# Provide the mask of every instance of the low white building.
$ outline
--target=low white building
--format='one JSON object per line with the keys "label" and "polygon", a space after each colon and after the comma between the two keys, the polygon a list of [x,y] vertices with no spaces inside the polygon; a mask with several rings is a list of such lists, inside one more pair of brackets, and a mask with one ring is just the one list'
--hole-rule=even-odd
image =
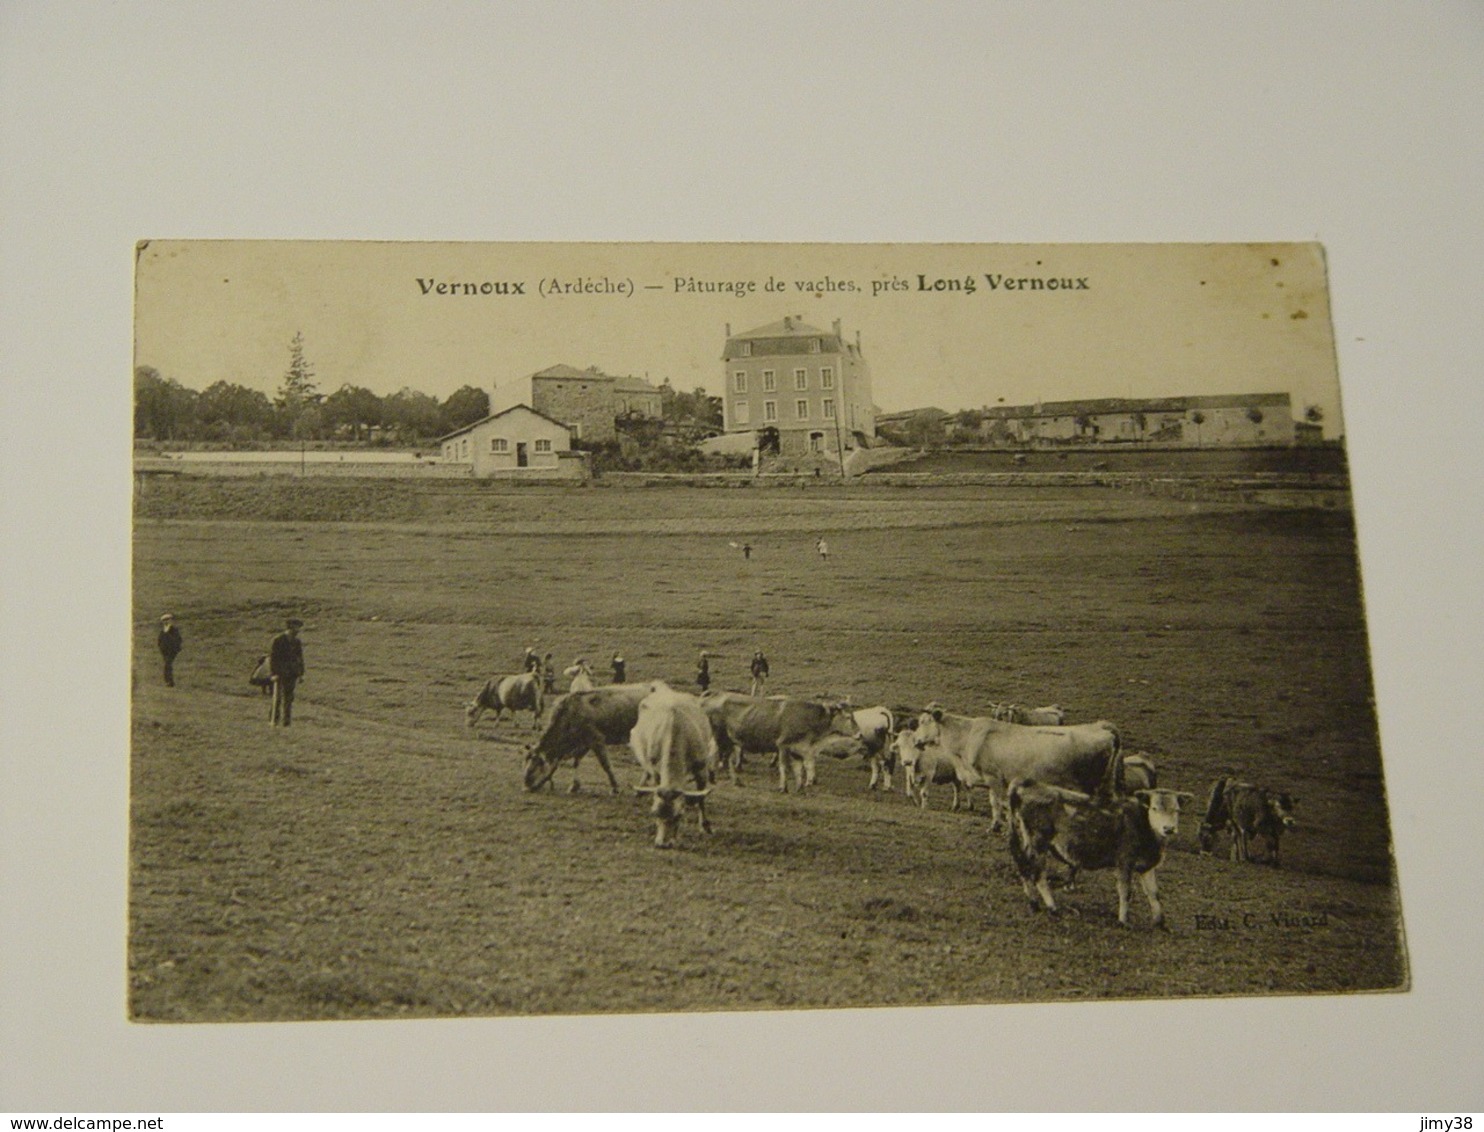
{"label": "low white building", "polygon": [[564,425],[524,405],[515,405],[442,437],[439,442],[443,463],[468,465],[472,476],[511,478],[585,478],[587,474],[586,459],[583,453],[572,451],[570,430]]}

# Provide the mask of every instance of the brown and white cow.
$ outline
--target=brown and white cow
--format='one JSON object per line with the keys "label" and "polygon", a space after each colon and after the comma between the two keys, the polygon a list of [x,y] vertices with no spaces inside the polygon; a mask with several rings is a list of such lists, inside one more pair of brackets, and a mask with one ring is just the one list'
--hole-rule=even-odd
{"label": "brown and white cow", "polygon": [[647,784],[635,787],[637,793],[653,795],[651,810],[656,822],[655,847],[672,848],[676,845],[679,822],[687,806],[696,807],[700,832],[709,833],[712,828],[705,812],[705,798],[709,794],[717,760],[717,747],[711,723],[696,697],[661,685],[641,701],[630,741],[638,760],[645,771]]}
{"label": "brown and white cow", "polygon": [[505,711],[509,711],[513,719],[517,710],[530,710],[533,717],[532,726],[539,725],[544,709],[544,696],[541,676],[538,672],[492,677],[466,707],[466,726],[473,728],[484,711],[494,711],[495,723],[499,723]]}
{"label": "brown and white cow", "polygon": [[1268,846],[1267,861],[1275,867],[1280,866],[1279,843],[1282,833],[1297,825],[1293,813],[1299,799],[1287,793],[1274,791],[1225,776],[1217,779],[1213,785],[1199,833],[1199,842],[1203,854],[1211,851],[1217,833],[1226,828],[1232,834],[1231,859],[1237,861],[1251,861],[1251,841],[1258,836],[1265,837]]}
{"label": "brown and white cow", "polygon": [[524,784],[527,791],[535,791],[548,784],[562,762],[571,758],[574,775],[568,792],[580,791],[577,768],[584,755],[591,752],[607,776],[614,794],[621,790],[608,760],[606,745],[626,745],[637,721],[640,702],[661,685],[656,682],[604,686],[587,692],[570,693],[557,699],[549,722],[536,744],[525,751]]}
{"label": "brown and white cow", "polygon": [[1128,898],[1132,880],[1136,875],[1149,902],[1155,927],[1165,927],[1164,911],[1158,897],[1156,870],[1163,860],[1166,847],[1177,831],[1181,800],[1194,797],[1189,793],[1163,789],[1139,790],[1131,796],[1093,795],[1045,783],[1015,780],[1007,791],[1010,820],[1010,854],[1033,910],[1043,905],[1051,914],[1058,911],[1046,874],[1050,859],[1055,858],[1077,870],[1115,869],[1119,901],[1118,922],[1128,926]]}
{"label": "brown and white cow", "polygon": [[1056,727],[1023,725],[949,713],[935,704],[921,714],[912,740],[920,753],[936,746],[940,758],[953,760],[959,780],[969,786],[986,786],[990,796],[992,830],[1002,827],[1002,806],[997,790],[1018,778],[1045,782],[1084,792],[1094,791],[1103,780],[1111,758],[1120,748],[1119,730],[1108,721]]}
{"label": "brown and white cow", "polygon": [[849,705],[835,701],[824,702],[787,697],[756,697],[733,692],[715,692],[701,696],[701,705],[711,723],[722,761],[728,765],[733,782],[737,781],[736,768],[741,755],[748,753],[777,753],[780,791],[787,792],[789,771],[792,767],[798,791],[815,784],[817,749],[840,735],[857,741],[838,757],[860,751],[860,731]]}

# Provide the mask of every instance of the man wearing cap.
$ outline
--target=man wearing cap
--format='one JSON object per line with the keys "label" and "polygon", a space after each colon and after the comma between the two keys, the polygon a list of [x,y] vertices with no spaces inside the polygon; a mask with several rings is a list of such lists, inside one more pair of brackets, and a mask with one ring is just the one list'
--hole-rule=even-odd
{"label": "man wearing cap", "polygon": [[697,669],[696,682],[703,694],[709,689],[711,679],[708,654],[706,650],[700,650]]}
{"label": "man wearing cap", "polygon": [[622,684],[626,682],[626,663],[623,657],[620,653],[615,653],[611,663],[613,683],[618,684]]}
{"label": "man wearing cap", "polygon": [[173,664],[183,645],[182,637],[179,629],[175,626],[172,614],[167,613],[161,617],[161,627],[157,637],[157,644],[163,659],[163,672],[165,685],[174,687]]}
{"label": "man wearing cap", "polygon": [[274,689],[270,725],[290,726],[293,700],[296,684],[306,674],[302,643],[297,635],[304,622],[298,618],[289,618],[286,623],[286,630],[274,637],[270,647],[269,663]]}

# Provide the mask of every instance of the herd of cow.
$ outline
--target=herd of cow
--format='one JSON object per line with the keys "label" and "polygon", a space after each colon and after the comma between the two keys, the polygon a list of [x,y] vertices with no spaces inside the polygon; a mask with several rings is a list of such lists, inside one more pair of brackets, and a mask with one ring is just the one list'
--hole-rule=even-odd
{"label": "herd of cow", "polygon": [[[552,787],[557,769],[570,762],[576,792],[578,764],[591,752],[617,795],[620,790],[606,747],[629,745],[642,773],[636,792],[651,795],[657,848],[674,847],[683,811],[695,808],[701,832],[711,832],[704,804],[722,770],[735,785],[746,754],[776,759],[779,791],[804,791],[815,784],[817,756],[864,757],[871,766],[868,788],[890,790],[892,774],[900,766],[906,796],[924,808],[932,784],[953,786],[953,808],[971,807],[974,787],[988,791],[991,831],[1008,828],[1010,854],[1032,907],[1057,912],[1047,873],[1053,859],[1070,868],[1069,885],[1079,870],[1115,869],[1121,923],[1128,925],[1128,896],[1133,878],[1139,879],[1157,927],[1165,924],[1154,875],[1177,828],[1181,802],[1194,795],[1157,786],[1157,770],[1148,756],[1123,753],[1119,731],[1110,721],[1066,725],[1063,709],[994,705],[988,717],[957,716],[934,702],[921,709],[883,706],[855,709],[846,701],[719,691],[693,695],[656,681],[579,689],[556,698],[541,736],[524,752],[523,785],[530,792]],[[1202,852],[1210,852],[1219,833],[1230,833],[1232,860],[1250,860],[1253,838],[1266,838],[1268,862],[1277,866],[1279,836],[1293,825],[1294,797],[1222,776],[1213,784],[1198,837]],[[547,706],[539,673],[492,678],[466,707],[466,724],[472,729],[484,713],[529,711],[539,727]]]}

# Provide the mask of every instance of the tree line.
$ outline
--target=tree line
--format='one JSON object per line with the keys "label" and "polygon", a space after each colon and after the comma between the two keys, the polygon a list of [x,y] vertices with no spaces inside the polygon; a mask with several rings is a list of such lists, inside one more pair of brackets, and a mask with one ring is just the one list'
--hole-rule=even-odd
{"label": "tree line", "polygon": [[139,440],[174,443],[195,442],[247,446],[275,441],[339,440],[365,443],[416,444],[445,435],[490,414],[489,393],[466,384],[442,401],[407,386],[387,397],[348,382],[329,395],[319,393],[312,366],[306,358],[302,334],[296,334],[289,347],[290,363],[275,397],[222,379],[197,392],[145,365],[135,369],[134,436]]}

